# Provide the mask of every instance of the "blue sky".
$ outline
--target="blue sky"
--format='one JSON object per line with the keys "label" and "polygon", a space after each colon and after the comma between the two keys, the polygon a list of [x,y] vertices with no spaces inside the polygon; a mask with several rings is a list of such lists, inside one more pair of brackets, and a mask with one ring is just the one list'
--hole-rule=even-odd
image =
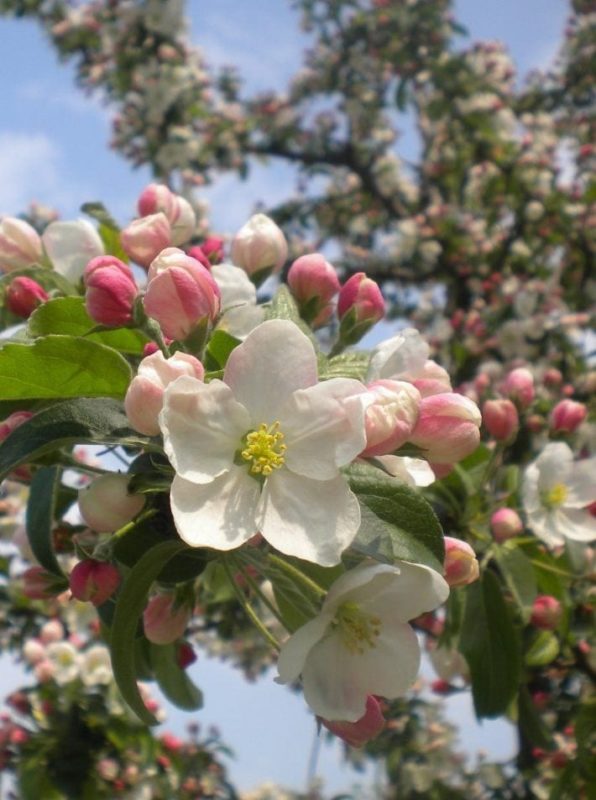
{"label": "blue sky", "polygon": [[[83,201],[102,200],[122,223],[133,217],[137,194],[150,179],[147,169],[133,171],[125,161],[107,149],[110,128],[108,111],[95,99],[86,98],[74,88],[72,67],[60,64],[34,22],[0,19],[0,91],[3,112],[0,122],[0,215],[19,213],[34,199],[57,208],[64,218],[75,218]],[[203,658],[192,669],[206,696],[206,707],[197,717],[206,724],[216,723],[238,755],[231,774],[246,789],[266,778],[303,790],[309,749],[312,743],[314,721],[305,711],[303,699],[273,684],[270,677],[254,685],[247,685],[229,668]],[[191,37],[215,64],[236,63],[245,77],[247,91],[281,88],[298,65],[305,38],[297,32],[296,15],[283,0],[189,0]],[[531,68],[547,66],[555,53],[567,13],[567,2],[557,0],[457,0],[456,16],[471,31],[472,38],[501,39],[508,45],[522,75]],[[231,233],[245,221],[258,199],[273,205],[292,189],[292,169],[279,165],[273,169],[257,168],[247,184],[227,175],[206,193],[211,203],[214,228]],[[450,717],[463,721],[461,737],[464,748],[472,754],[482,747],[501,759],[512,753],[512,736],[502,723],[485,723],[480,728],[473,722],[468,695],[448,700]],[[330,792],[349,788],[359,777],[339,765],[338,748],[324,748],[320,762]],[[169,728],[182,732],[190,716],[171,711]],[[12,671],[10,678],[17,685],[21,677]],[[370,784],[371,773],[364,777]]]}

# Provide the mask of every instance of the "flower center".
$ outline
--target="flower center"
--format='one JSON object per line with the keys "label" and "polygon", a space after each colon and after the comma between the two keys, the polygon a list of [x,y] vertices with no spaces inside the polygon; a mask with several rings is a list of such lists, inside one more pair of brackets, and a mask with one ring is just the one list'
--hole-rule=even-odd
{"label": "flower center", "polygon": [[548,509],[553,509],[563,505],[568,495],[568,488],[562,483],[556,483],[548,490],[543,493],[542,498],[543,503]]}
{"label": "flower center", "polygon": [[279,429],[279,421],[269,426],[263,422],[258,429],[249,432],[246,436],[246,446],[241,452],[242,458],[250,463],[249,472],[254,475],[268,476],[276,469],[280,468],[284,463],[284,454],[287,446],[283,443],[284,435]]}
{"label": "flower center", "polygon": [[348,602],[341,605],[338,610],[333,624],[338,629],[344,645],[352,653],[364,654],[366,648],[375,648],[376,640],[380,633],[381,620],[375,616],[362,612],[357,604],[352,602]]}

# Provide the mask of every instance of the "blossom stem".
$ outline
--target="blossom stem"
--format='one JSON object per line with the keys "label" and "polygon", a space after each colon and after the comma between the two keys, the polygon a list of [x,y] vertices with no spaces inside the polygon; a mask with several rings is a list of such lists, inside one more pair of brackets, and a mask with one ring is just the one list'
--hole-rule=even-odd
{"label": "blossom stem", "polygon": [[284,571],[294,579],[300,582],[306,587],[320,597],[324,597],[328,593],[322,587],[298,569],[278,556],[269,553],[268,559],[274,564]]}
{"label": "blossom stem", "polygon": [[240,604],[247,615],[260,633],[273,648],[277,650],[281,649],[279,642],[277,640],[266,627],[246,599],[235,581],[230,568],[229,562],[224,557],[222,560],[223,567],[229,582]]}
{"label": "blossom stem", "polygon": [[234,562],[236,566],[251,589],[276,618],[280,622],[287,628],[282,616],[278,610],[261,589],[257,583],[248,572],[244,570],[241,563]]}

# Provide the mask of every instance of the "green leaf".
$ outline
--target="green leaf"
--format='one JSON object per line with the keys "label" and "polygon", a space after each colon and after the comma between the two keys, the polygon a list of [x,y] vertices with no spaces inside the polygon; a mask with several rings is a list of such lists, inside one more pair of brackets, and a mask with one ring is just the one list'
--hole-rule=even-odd
{"label": "green leaf", "polygon": [[519,725],[524,735],[535,747],[539,747],[545,749],[549,749],[551,745],[551,739],[548,730],[543,723],[538,713],[526,685],[520,688],[518,699],[518,713]]}
{"label": "green leaf", "polygon": [[136,447],[147,447],[151,441],[131,430],[120,402],[106,398],[89,399],[85,398],[77,398],[55,404],[41,411],[13,431],[0,446],[0,479],[21,464],[31,462],[46,454],[63,447],[79,444],[118,444]]}
{"label": "green leaf", "polygon": [[240,342],[240,340],[223,330],[216,330],[212,335],[206,350],[205,366],[207,370],[212,371],[224,368],[231,353]]}
{"label": "green leaf", "polygon": [[203,698],[202,693],[189,678],[185,670],[181,669],[176,662],[176,648],[175,644],[163,645],[151,644],[150,650],[151,654],[151,661],[155,676],[164,695],[175,705],[179,708],[189,711],[197,710],[203,706]]}
{"label": "green leaf", "polygon": [[0,349],[0,377],[3,399],[54,399],[83,396],[90,397],[124,397],[132,376],[130,367],[125,359],[116,351],[106,346],[77,337],[58,335],[50,335],[31,344],[7,344]]}
{"label": "green leaf", "polygon": [[535,667],[545,666],[553,661],[559,655],[559,642],[556,636],[550,631],[539,631],[536,635],[525,654],[525,662],[528,666]]}
{"label": "green leaf", "polygon": [[361,527],[351,547],[380,561],[392,562],[396,559],[425,564],[441,572],[444,555],[444,546],[441,526],[431,506],[418,492],[379,470],[366,464],[354,464],[347,471],[350,485],[360,501],[362,518]]}
{"label": "green leaf", "polygon": [[166,562],[184,550],[186,546],[179,540],[163,542],[152,548],[143,555],[128,575],[121,587],[113,617],[110,639],[112,666],[116,683],[124,699],[144,724],[154,725],[159,723],[145,706],[137,686],[137,672],[133,650],[138,622],[145,607],[148,593],[154,581]]}
{"label": "green leaf", "polygon": [[78,295],[78,290],[73,284],[64,277],[49,267],[37,266],[31,266],[14,270],[0,277],[0,288],[7,286],[15,277],[22,276],[31,278],[39,283],[46,291],[56,290],[66,295]]}
{"label": "green leaf", "polygon": [[319,376],[321,380],[325,380],[336,377],[344,377],[353,378],[359,380],[364,380],[368,370],[370,359],[370,352],[366,351],[351,351],[333,357],[329,359],[323,358],[319,358]]}
{"label": "green leaf", "polygon": [[99,223],[116,230],[120,230],[118,224],[107,210],[103,203],[95,201],[84,203],[81,207],[81,211],[99,222]]}
{"label": "green leaf", "polygon": [[311,330],[302,319],[299,312],[298,307],[287,285],[281,284],[277,290],[270,303],[266,308],[265,317],[266,320],[275,319],[282,319],[294,322],[309,338],[313,343],[316,349],[318,349],[318,344]]}
{"label": "green leaf", "polygon": [[40,565],[47,571],[60,577],[65,577],[55,556],[52,541],[52,533],[54,518],[54,511],[56,494],[60,486],[61,470],[57,467],[43,467],[34,474],[30,486],[30,490],[26,513],[26,527],[27,535],[31,549]]}
{"label": "green leaf", "polygon": [[521,667],[519,634],[514,625],[511,610],[505,601],[497,577],[487,570],[480,580],[468,586],[466,590],[467,597],[465,613],[458,647],[466,659],[470,668],[475,711],[478,718],[495,717],[505,712],[517,692]]}
{"label": "green leaf", "polygon": [[51,334],[63,334],[74,336],[84,337],[86,341],[96,342],[133,355],[141,355],[145,345],[149,340],[147,336],[135,329],[119,328],[90,332],[98,327],[86,311],[84,299],[79,297],[61,297],[49,301],[39,306],[33,313],[28,321],[28,332],[31,337],[42,337]]}
{"label": "green leaf", "polygon": [[99,225],[98,232],[103,243],[106,254],[114,256],[128,265],[129,259],[121,244],[120,233],[119,229],[107,225],[103,223]]}
{"label": "green leaf", "polygon": [[532,605],[537,595],[537,584],[534,570],[531,563],[521,550],[512,543],[508,543],[496,551],[496,558],[504,578],[515,599],[519,606],[525,621],[530,618]]}

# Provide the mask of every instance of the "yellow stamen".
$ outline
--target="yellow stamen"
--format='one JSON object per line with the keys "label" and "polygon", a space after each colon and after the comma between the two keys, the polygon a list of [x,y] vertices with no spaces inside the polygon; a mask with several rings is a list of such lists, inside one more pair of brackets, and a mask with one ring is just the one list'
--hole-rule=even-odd
{"label": "yellow stamen", "polygon": [[276,469],[280,468],[284,463],[284,454],[287,446],[283,444],[284,434],[279,431],[279,421],[268,427],[266,423],[261,424],[257,430],[253,430],[246,435],[246,446],[241,452],[242,458],[250,463],[250,474],[268,476]]}
{"label": "yellow stamen", "polygon": [[552,509],[563,505],[568,495],[568,488],[562,483],[556,483],[548,490],[543,493],[542,498],[543,504],[548,508]]}
{"label": "yellow stamen", "polygon": [[377,617],[362,612],[357,604],[352,602],[347,602],[340,606],[334,620],[334,626],[338,628],[344,645],[352,653],[364,654],[367,647],[372,648],[376,647],[376,640],[380,633],[381,620]]}

